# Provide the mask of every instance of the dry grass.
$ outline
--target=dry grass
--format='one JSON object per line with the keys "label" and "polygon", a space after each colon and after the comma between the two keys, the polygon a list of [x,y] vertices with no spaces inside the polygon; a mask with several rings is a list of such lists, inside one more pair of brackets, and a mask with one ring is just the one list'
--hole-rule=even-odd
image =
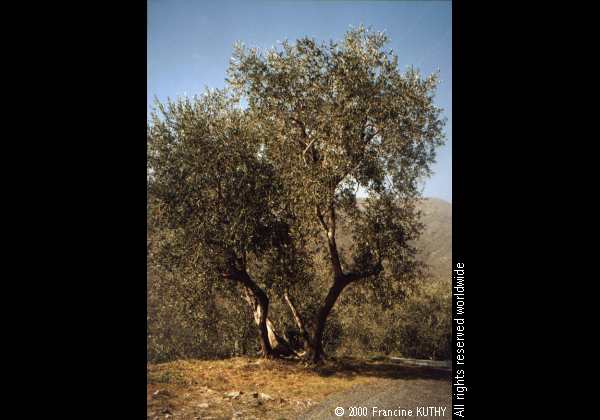
{"label": "dry grass", "polygon": [[[332,393],[345,390],[357,384],[370,383],[377,380],[375,376],[358,372],[350,365],[338,366],[317,370],[308,368],[297,362],[260,360],[245,357],[214,361],[188,360],[148,366],[148,416],[151,420],[155,418],[204,419],[224,419],[239,418],[276,419],[293,418],[300,412],[312,405],[321,401]],[[240,397],[232,398],[225,397],[224,392],[241,391]],[[268,394],[272,399],[257,397],[256,393]]]}
{"label": "dry grass", "polygon": [[[376,383],[380,378],[409,379],[450,379],[450,372],[436,369],[408,366],[381,360],[370,360],[345,358],[330,362],[318,369],[312,369],[297,361],[255,359],[242,357],[216,361],[196,360],[185,360],[148,366],[148,382],[147,395],[149,419],[268,419],[279,420],[296,418],[298,414],[315,404],[322,401],[331,394],[346,390],[356,385]],[[233,398],[223,394],[234,390],[241,394]]]}

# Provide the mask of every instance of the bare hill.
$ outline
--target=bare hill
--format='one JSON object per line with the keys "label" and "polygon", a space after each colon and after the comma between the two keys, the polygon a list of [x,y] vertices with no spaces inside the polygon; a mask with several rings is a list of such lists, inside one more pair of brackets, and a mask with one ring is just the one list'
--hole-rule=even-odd
{"label": "bare hill", "polygon": [[423,213],[422,220],[425,226],[423,233],[417,244],[422,260],[427,263],[430,267],[432,275],[437,279],[450,279],[452,260],[452,204],[443,200],[434,198],[424,199],[421,205],[421,209]]}

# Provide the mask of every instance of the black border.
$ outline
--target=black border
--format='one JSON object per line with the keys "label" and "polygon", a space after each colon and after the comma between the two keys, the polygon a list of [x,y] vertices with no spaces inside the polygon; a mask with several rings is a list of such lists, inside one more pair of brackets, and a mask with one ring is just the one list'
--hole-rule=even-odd
{"label": "black border", "polygon": [[[465,194],[463,181],[465,177],[464,157],[465,153],[465,141],[458,135],[463,132],[463,109],[460,105],[457,96],[464,86],[464,81],[461,67],[464,57],[462,2],[452,1],[452,80],[453,84],[452,101],[453,118],[452,172],[452,190],[453,194],[452,209],[452,269],[465,262],[465,215],[463,211],[464,207]],[[449,274],[452,276],[452,389],[452,404],[451,411],[453,420],[459,419],[467,416],[469,395],[465,393],[465,400],[458,400],[455,390],[456,379],[463,375],[458,376],[458,371],[462,370],[464,374],[464,381],[468,384],[468,367],[467,358],[462,362],[466,365],[457,366],[457,335],[455,317],[457,306],[457,298],[455,294],[456,280],[453,272]],[[459,403],[461,407],[460,416],[454,412]]]}

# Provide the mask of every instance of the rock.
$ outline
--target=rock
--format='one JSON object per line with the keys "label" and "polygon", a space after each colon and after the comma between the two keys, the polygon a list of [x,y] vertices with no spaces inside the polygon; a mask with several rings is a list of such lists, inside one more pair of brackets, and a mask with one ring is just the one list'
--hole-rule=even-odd
{"label": "rock", "polygon": [[157,398],[162,398],[171,396],[171,395],[167,390],[163,390],[159,389],[160,390],[156,390],[152,395],[152,398],[156,399]]}
{"label": "rock", "polygon": [[201,403],[197,404],[197,407],[200,408],[208,408],[209,406],[209,404],[207,403]]}
{"label": "rock", "polygon": [[239,391],[231,391],[224,394],[225,399],[226,398],[238,398],[241,394],[241,392]]}
{"label": "rock", "polygon": [[252,395],[253,398],[257,398],[259,397],[259,393],[257,392],[253,392]]}
{"label": "rock", "polygon": [[259,395],[261,399],[265,400],[266,401],[273,400],[274,398],[269,395],[264,393],[260,393]]}

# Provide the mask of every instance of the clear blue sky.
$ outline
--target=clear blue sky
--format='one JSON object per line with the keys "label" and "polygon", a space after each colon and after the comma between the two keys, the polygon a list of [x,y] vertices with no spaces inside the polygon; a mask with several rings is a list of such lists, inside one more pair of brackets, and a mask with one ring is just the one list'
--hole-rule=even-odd
{"label": "clear blue sky", "polygon": [[377,30],[384,30],[390,38],[389,47],[399,54],[399,67],[414,65],[425,75],[439,70],[441,82],[436,96],[437,104],[444,109],[444,115],[447,119],[446,132],[446,145],[439,150],[433,176],[425,183],[424,196],[452,201],[452,153],[452,30],[450,1],[330,1],[222,0],[218,1],[180,0],[150,0],[148,4],[148,35],[147,92],[149,109],[155,96],[163,101],[167,98],[201,93],[205,86],[215,88],[224,87],[227,67],[234,43],[239,40],[252,47],[269,48],[286,39],[292,41],[306,35],[320,40],[340,39],[349,27],[363,24]]}

